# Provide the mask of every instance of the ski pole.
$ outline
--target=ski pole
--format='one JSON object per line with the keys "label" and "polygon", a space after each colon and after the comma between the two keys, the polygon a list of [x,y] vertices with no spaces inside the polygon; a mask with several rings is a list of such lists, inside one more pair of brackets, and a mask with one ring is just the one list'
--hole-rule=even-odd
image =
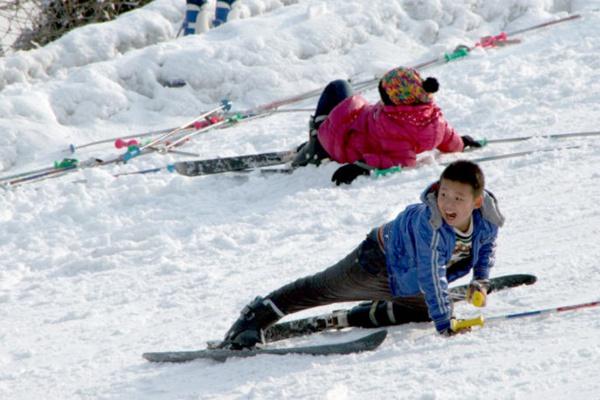
{"label": "ski pole", "polygon": [[484,318],[482,315],[471,319],[457,320],[453,320],[451,328],[456,331],[459,330],[474,326],[483,326],[486,322],[503,320],[520,318],[552,314],[589,308],[600,306],[600,301],[595,301],[591,302],[583,303],[573,305],[563,306],[551,308],[541,309],[516,313],[500,315]]}
{"label": "ski pole", "polygon": [[[67,149],[62,150],[62,152],[74,153],[78,150],[85,148],[107,143],[117,143],[117,141],[122,141],[130,139],[145,138],[143,137],[162,135],[171,131],[177,128],[168,128],[159,130],[133,134],[95,141],[79,145],[73,144],[69,144]],[[311,112],[315,109],[303,108],[289,108],[287,109],[279,110],[275,109],[270,111],[270,113],[290,113]],[[229,111],[224,114],[225,118],[238,114],[240,112],[233,112]],[[194,129],[194,126],[188,126],[182,130]],[[207,112],[203,112],[204,115]]]}
{"label": "ski pole", "polygon": [[554,314],[562,312],[571,311],[577,310],[585,308],[591,308],[596,307],[600,305],[600,301],[594,301],[592,302],[582,303],[573,305],[563,306],[558,307],[535,310],[518,313],[501,315],[489,317],[488,316],[487,321],[492,321],[506,319],[511,319],[527,317],[541,315]]}
{"label": "ski pole", "polygon": [[13,175],[2,177],[0,179],[0,184],[2,184],[15,179],[37,174],[51,172],[56,170],[57,168],[53,166],[30,171],[18,173]]}
{"label": "ski pole", "polygon": [[[510,153],[479,157],[469,159],[469,161],[477,163],[514,158],[540,153],[565,150],[571,150],[581,148],[581,146],[574,145],[572,146],[568,146],[553,148],[536,149]],[[405,170],[410,170],[416,167],[406,167],[396,166],[385,169],[379,169],[371,167],[364,163],[356,162],[356,164],[371,171],[371,176],[377,178],[391,174],[399,173]],[[447,166],[455,160],[451,161],[439,162],[439,166]]]}
{"label": "ski pole", "polygon": [[470,52],[477,47],[495,47],[499,45],[515,43],[520,43],[519,39],[510,40],[509,37],[556,24],[580,18],[580,15],[576,14],[556,20],[543,23],[528,27],[523,29],[508,33],[504,32],[494,36],[487,36],[480,38],[480,40],[471,47],[465,46],[458,46],[454,52],[445,54],[441,57],[432,60],[418,65],[412,68],[419,69],[431,66],[443,62],[449,62],[453,60],[467,56]]}
{"label": "ski pole", "polygon": [[172,128],[168,129],[165,129],[136,134],[127,135],[114,138],[105,139],[91,142],[80,145],[70,144],[68,149],[62,151],[65,152],[74,153],[78,150],[84,148],[117,141],[118,140],[124,140],[128,139],[141,138],[149,136],[163,135],[172,131],[178,128]]}
{"label": "ski pole", "polygon": [[600,131],[591,131],[587,132],[576,132],[560,134],[539,135],[535,135],[516,137],[507,138],[499,139],[483,139],[478,142],[484,146],[490,144],[505,143],[523,141],[529,140],[534,138],[551,139],[556,139],[578,137],[585,137],[596,136],[600,135]]}
{"label": "ski pole", "polygon": [[228,127],[243,121],[246,122],[251,120],[265,117],[271,114],[271,112],[264,112],[266,113],[250,114],[237,113],[224,119],[210,119],[209,124],[178,138],[173,142],[157,149],[159,153],[164,153],[170,151],[175,147],[179,146],[184,142],[191,139],[192,137],[209,130],[219,127]]}
{"label": "ski pole", "polygon": [[[477,163],[511,158],[521,157],[538,153],[545,153],[555,151],[567,150],[571,150],[581,148],[581,146],[565,146],[565,147],[537,149],[530,150],[512,153],[495,155],[475,158],[469,160],[473,162]],[[449,165],[452,161],[445,162],[439,164],[442,166]]]}
{"label": "ski pole", "polygon": [[173,148],[180,145],[184,142],[199,134],[226,124],[230,122],[229,120],[218,120],[220,121],[215,121],[208,125],[187,134],[179,138],[165,146],[158,149],[158,153],[164,153],[171,150]]}
{"label": "ski pole", "polygon": [[511,32],[507,34],[507,36],[511,36],[527,32],[545,27],[568,21],[580,18],[582,16],[578,14],[574,14],[569,16],[555,20],[542,23],[532,26]]}
{"label": "ski pole", "polygon": [[131,175],[144,174],[155,173],[163,171],[174,172],[176,171],[175,168],[174,164],[168,164],[167,166],[163,167],[159,167],[136,171],[119,173],[112,175],[115,177],[126,176]]}
{"label": "ski pole", "polygon": [[173,136],[182,130],[186,129],[191,125],[195,123],[205,119],[209,116],[219,111],[224,110],[229,110],[231,107],[231,103],[225,99],[219,106],[211,110],[171,131],[161,136],[138,148],[137,148],[135,152],[130,152],[126,153],[125,160],[132,158],[136,155],[141,154],[142,151],[147,148],[152,147],[168,138]]}

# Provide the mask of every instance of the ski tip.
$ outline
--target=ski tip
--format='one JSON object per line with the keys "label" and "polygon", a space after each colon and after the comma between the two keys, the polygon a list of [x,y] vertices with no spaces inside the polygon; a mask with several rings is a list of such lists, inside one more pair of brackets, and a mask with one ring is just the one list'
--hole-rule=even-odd
{"label": "ski tip", "polygon": [[368,335],[362,338],[362,340],[369,341],[369,343],[373,345],[373,349],[374,348],[378,346],[384,341],[387,336],[388,332],[388,330],[384,329],[382,329]]}
{"label": "ski tip", "polygon": [[520,279],[523,283],[521,284],[529,285],[533,284],[537,282],[537,276],[530,274],[517,274],[516,277],[520,278]]}
{"label": "ski tip", "polygon": [[197,358],[189,355],[190,352],[181,352],[148,352],[142,354],[142,358],[150,362],[157,363],[181,363],[186,362],[193,361]]}
{"label": "ski tip", "polygon": [[520,285],[529,285],[533,284],[537,282],[537,276],[530,274],[510,274],[491,278],[492,282],[494,280],[503,281],[501,280],[511,281],[515,283],[513,284]]}
{"label": "ski tip", "polygon": [[188,163],[184,162],[174,162],[176,163],[172,164],[171,170],[173,170],[181,175],[190,176],[190,174],[188,171]]}

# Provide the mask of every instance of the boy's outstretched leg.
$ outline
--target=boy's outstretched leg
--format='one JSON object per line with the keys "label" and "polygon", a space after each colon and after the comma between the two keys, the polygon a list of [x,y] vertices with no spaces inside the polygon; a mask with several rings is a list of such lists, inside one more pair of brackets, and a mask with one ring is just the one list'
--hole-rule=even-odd
{"label": "boy's outstretched leg", "polygon": [[272,292],[264,298],[257,298],[242,310],[241,315],[226,334],[222,347],[241,348],[253,347],[257,343],[262,342],[263,335],[262,331],[284,316],[288,314],[310,308],[339,302],[369,300],[392,300],[389,288],[387,270],[385,264],[385,256],[380,249],[375,237],[376,233],[372,233],[352,252],[336,264],[316,274],[299,279]]}

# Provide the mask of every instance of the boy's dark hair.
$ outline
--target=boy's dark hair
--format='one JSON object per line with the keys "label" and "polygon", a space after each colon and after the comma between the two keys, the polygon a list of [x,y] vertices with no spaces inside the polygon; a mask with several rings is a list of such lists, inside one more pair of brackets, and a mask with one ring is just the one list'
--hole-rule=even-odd
{"label": "boy's dark hair", "polygon": [[465,160],[458,160],[450,164],[445,168],[440,177],[440,181],[443,179],[451,180],[470,185],[473,190],[473,194],[475,197],[480,196],[483,192],[485,184],[484,174],[479,166],[475,163]]}

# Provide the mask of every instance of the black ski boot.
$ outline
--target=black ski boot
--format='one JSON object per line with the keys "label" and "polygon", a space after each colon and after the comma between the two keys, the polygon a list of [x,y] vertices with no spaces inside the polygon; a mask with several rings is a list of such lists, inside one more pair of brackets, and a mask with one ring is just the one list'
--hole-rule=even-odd
{"label": "black ski boot", "polygon": [[323,115],[319,116],[311,116],[309,122],[309,140],[298,147],[296,156],[292,162],[292,166],[295,167],[305,166],[309,164],[319,165],[323,159],[329,158],[329,155],[322,146],[317,137],[320,124],[327,118],[327,115]]}
{"label": "black ski boot", "polygon": [[226,334],[223,342],[220,347],[224,348],[237,349],[252,348],[258,343],[264,343],[263,334],[263,330],[284,316],[284,315],[270,299],[264,299],[261,297],[256,297],[253,301],[243,308],[240,316]]}

